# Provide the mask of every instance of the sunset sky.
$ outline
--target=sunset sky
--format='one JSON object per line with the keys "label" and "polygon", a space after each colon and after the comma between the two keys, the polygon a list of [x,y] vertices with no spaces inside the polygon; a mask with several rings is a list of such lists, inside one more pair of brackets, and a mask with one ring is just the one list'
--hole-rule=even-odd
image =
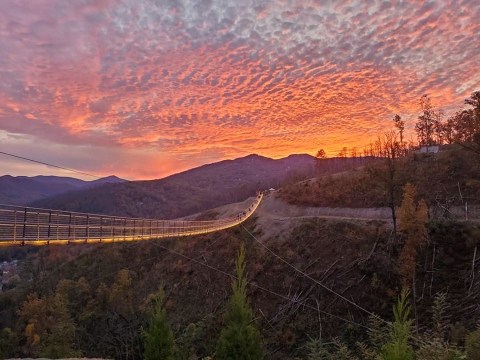
{"label": "sunset sky", "polygon": [[[480,3],[476,0],[452,1],[340,1],[160,0],[156,1],[62,0],[0,0],[0,150],[100,175],[114,174],[129,179],[153,179],[203,164],[255,153],[276,158],[295,153],[315,153],[321,147],[332,157],[344,146],[360,148],[391,127],[394,113],[405,118],[411,137],[421,95],[429,94],[435,104],[448,114],[462,107],[464,99],[480,87]],[[0,155],[0,174],[25,175],[47,174],[74,175]]]}

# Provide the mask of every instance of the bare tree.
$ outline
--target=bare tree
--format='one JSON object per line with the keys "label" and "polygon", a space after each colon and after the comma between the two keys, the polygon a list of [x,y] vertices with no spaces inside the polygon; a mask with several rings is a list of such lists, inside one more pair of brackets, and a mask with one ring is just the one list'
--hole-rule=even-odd
{"label": "bare tree", "polygon": [[374,175],[381,179],[385,186],[388,207],[391,209],[391,216],[393,224],[393,232],[395,237],[397,232],[396,201],[396,196],[398,184],[397,175],[397,164],[399,155],[401,152],[400,144],[397,138],[397,133],[394,131],[390,131],[381,136],[379,136],[375,143],[374,148],[375,156],[382,157],[385,161],[385,167],[377,168]]}
{"label": "bare tree", "polygon": [[393,119],[395,127],[397,130],[399,134],[400,138],[400,144],[403,145],[403,136],[405,127],[405,123],[398,114],[396,114]]}
{"label": "bare tree", "polygon": [[434,145],[434,136],[436,124],[437,119],[435,110],[428,95],[423,95],[420,102],[422,113],[418,118],[418,120],[415,126],[415,129],[417,133],[418,140],[420,145],[427,146]]}
{"label": "bare tree", "polygon": [[338,154],[339,158],[340,157],[346,158],[348,153],[348,149],[347,147],[343,147],[339,153]]}
{"label": "bare tree", "polygon": [[396,133],[393,131],[388,133],[384,134],[382,141],[383,152],[383,156],[385,157],[387,169],[386,183],[388,195],[388,201],[392,216],[394,236],[396,236],[397,228],[397,222],[395,205],[396,199],[395,197],[397,181],[396,177],[397,169],[397,159],[399,155],[400,151],[400,145],[397,139]]}

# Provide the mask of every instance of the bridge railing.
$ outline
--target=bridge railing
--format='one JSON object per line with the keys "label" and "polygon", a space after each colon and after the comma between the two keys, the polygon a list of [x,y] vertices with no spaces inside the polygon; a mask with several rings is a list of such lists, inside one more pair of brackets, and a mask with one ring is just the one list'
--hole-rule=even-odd
{"label": "bridge railing", "polygon": [[35,245],[81,243],[129,241],[204,234],[229,228],[240,224],[251,216],[262,200],[263,194],[259,193],[248,208],[234,216],[216,220],[201,221],[181,220],[166,220],[120,217],[104,215],[63,211],[6,205],[0,205],[0,246],[21,245]]}

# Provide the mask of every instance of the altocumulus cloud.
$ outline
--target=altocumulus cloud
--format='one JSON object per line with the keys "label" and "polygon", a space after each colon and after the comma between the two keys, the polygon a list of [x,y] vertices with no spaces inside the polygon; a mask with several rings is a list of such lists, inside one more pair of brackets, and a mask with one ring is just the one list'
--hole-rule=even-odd
{"label": "altocumulus cloud", "polygon": [[[180,158],[192,165],[257,152],[270,156],[282,156],[294,152],[314,152],[320,145],[333,153],[341,146],[362,146],[385,128],[395,112],[411,120],[418,112],[418,98],[426,92],[447,110],[461,106],[463,99],[479,87],[480,4],[475,0],[418,2],[414,1],[247,1],[180,0],[154,1],[82,1],[40,0],[32,2],[5,0],[0,5],[0,131],[42,139],[52,144],[69,145],[72,153],[88,146],[118,149],[121,155],[134,148],[137,155],[145,152],[145,163],[152,163],[152,153],[159,152],[167,167],[156,166],[150,178],[172,172],[174,159]],[[97,159],[99,168],[108,161],[108,156]],[[138,174],[126,167],[120,169],[134,177]]]}

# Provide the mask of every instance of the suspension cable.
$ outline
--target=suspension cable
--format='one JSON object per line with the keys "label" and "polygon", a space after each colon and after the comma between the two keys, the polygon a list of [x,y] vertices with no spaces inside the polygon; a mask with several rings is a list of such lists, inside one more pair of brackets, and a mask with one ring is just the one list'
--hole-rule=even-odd
{"label": "suspension cable", "polygon": [[[275,257],[294,270],[303,276],[307,278],[315,283],[324,289],[338,297],[357,308],[366,313],[370,316],[376,316],[376,315],[358,304],[342,295],[319,281],[293,265],[272,250],[258,239],[242,224],[243,229],[259,244],[265,249],[269,252]],[[389,322],[379,318],[383,323],[389,324]]]}

